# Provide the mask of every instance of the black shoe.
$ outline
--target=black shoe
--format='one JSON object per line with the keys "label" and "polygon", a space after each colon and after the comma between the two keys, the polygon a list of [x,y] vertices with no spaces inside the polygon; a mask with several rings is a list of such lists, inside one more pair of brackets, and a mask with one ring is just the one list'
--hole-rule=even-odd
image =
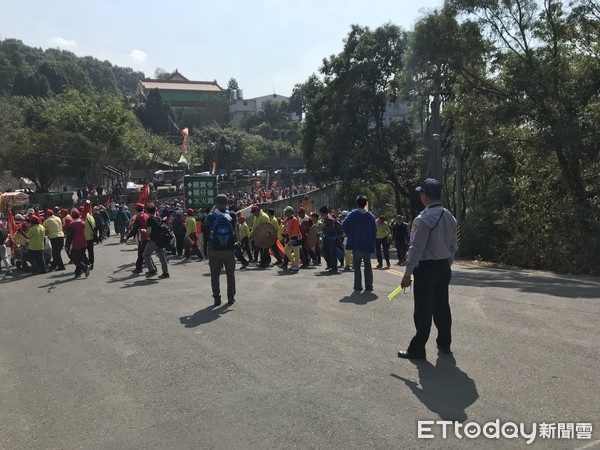
{"label": "black shoe", "polygon": [[91,267],[89,264],[84,270],[85,270],[85,276],[86,278],[89,277],[90,273]]}
{"label": "black shoe", "polygon": [[148,278],[155,276],[157,273],[157,271],[148,271],[148,273],[147,271],[145,275],[147,279]]}
{"label": "black shoe", "polygon": [[438,344],[437,347],[437,348],[441,353],[446,354],[452,354],[450,347],[443,347]]}
{"label": "black shoe", "polygon": [[415,355],[407,351],[398,351],[398,357],[405,359],[409,359],[420,360],[426,359],[425,355]]}
{"label": "black shoe", "polygon": [[53,270],[58,271],[63,271],[67,269],[63,266],[62,267],[58,267],[55,269]]}
{"label": "black shoe", "polygon": [[373,287],[368,287],[364,289],[367,291],[373,291]]}
{"label": "black shoe", "polygon": [[362,287],[354,287],[353,289],[356,291],[362,291]]}
{"label": "black shoe", "polygon": [[168,273],[164,273],[162,274],[157,278],[161,279],[165,279],[170,278],[170,274]]}
{"label": "black shoe", "polygon": [[228,304],[231,305],[232,305],[236,302],[234,298],[232,298],[228,300]]}
{"label": "black shoe", "polygon": [[143,269],[141,269],[135,268],[137,269],[133,269],[131,272],[135,274],[139,274],[143,273]]}
{"label": "black shoe", "polygon": [[92,264],[89,265],[90,270],[93,270],[94,269],[94,265]]}
{"label": "black shoe", "polygon": [[214,300],[214,306],[216,307],[221,305],[221,300],[222,299],[218,298]]}

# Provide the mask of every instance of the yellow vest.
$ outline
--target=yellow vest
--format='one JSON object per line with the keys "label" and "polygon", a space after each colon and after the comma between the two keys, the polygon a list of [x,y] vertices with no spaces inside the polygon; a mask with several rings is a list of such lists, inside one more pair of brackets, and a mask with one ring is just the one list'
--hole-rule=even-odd
{"label": "yellow vest", "polygon": [[27,237],[29,244],[29,250],[40,251],[38,250],[44,250],[45,228],[41,225],[35,224],[30,226],[27,233]]}
{"label": "yellow vest", "polygon": [[243,224],[240,224],[239,229],[239,236],[240,240],[246,237],[249,237],[250,235],[250,229],[247,223],[244,222]]}
{"label": "yellow vest", "polygon": [[64,237],[64,234],[62,226],[62,221],[58,216],[52,215],[44,221],[43,225],[46,230],[48,237],[51,239],[62,237]]}
{"label": "yellow vest", "polygon": [[87,241],[94,240],[94,231],[96,228],[96,224],[95,220],[92,215],[88,213],[85,219],[85,227],[84,231],[85,237]]}

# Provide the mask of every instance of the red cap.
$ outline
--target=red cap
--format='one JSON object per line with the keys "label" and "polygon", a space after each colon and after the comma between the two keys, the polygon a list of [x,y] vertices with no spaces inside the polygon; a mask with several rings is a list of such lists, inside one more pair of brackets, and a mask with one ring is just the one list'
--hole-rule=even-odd
{"label": "red cap", "polygon": [[192,215],[194,214],[194,210],[192,208],[188,208],[186,211],[187,216],[188,215]]}
{"label": "red cap", "polygon": [[49,209],[46,211],[46,215],[49,216],[53,215],[54,213],[55,212],[51,209]]}
{"label": "red cap", "polygon": [[72,219],[73,218],[78,218],[80,217],[80,213],[79,210],[75,209],[74,208],[71,212]]}
{"label": "red cap", "polygon": [[30,214],[29,217],[30,221],[34,224],[39,224],[41,221],[40,217],[36,216],[37,215]]}
{"label": "red cap", "polygon": [[298,213],[305,213],[306,209],[305,211],[305,208],[301,207],[298,209]]}
{"label": "red cap", "polygon": [[251,212],[257,212],[261,209],[256,205],[253,205],[251,208]]}
{"label": "red cap", "polygon": [[62,208],[61,210],[60,208],[60,213],[63,214],[68,214],[68,210],[64,208]]}
{"label": "red cap", "polygon": [[239,216],[238,220],[241,221],[245,221],[246,219],[246,217],[242,215],[240,216]]}
{"label": "red cap", "polygon": [[144,207],[145,206],[141,203],[136,203],[135,208],[139,211],[143,211]]}

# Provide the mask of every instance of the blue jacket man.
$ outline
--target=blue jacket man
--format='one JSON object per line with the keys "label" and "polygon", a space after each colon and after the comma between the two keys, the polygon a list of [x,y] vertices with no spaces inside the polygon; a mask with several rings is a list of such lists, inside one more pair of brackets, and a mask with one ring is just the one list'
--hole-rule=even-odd
{"label": "blue jacket man", "polygon": [[375,218],[366,208],[368,201],[367,197],[361,195],[356,198],[357,208],[351,211],[343,222],[342,226],[347,238],[346,249],[352,251],[353,256],[354,278],[354,290],[362,291],[361,262],[364,262],[365,289],[369,291],[373,291],[373,273],[371,263],[371,255],[375,250],[375,243],[377,230]]}

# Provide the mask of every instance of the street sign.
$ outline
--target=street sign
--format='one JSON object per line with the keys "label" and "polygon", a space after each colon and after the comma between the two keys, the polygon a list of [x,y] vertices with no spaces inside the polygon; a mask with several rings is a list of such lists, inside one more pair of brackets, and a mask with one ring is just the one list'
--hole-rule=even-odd
{"label": "street sign", "polygon": [[186,207],[196,209],[211,207],[214,205],[216,195],[217,195],[217,176],[184,176],[184,197]]}

